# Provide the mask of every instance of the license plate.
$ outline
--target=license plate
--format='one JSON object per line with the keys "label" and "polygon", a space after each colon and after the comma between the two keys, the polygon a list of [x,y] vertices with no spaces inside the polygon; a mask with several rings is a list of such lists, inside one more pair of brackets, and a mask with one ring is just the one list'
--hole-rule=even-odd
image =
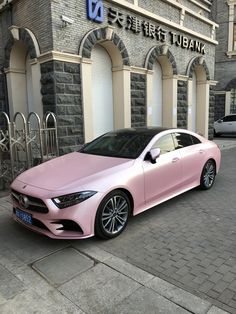
{"label": "license plate", "polygon": [[29,214],[21,210],[17,209],[15,209],[15,213],[18,219],[19,219],[23,222],[27,224],[33,225],[32,224],[32,215]]}

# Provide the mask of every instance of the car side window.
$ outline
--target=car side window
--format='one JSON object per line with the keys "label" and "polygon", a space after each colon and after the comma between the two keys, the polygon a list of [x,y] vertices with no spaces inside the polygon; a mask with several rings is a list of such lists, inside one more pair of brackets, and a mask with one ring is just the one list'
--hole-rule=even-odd
{"label": "car side window", "polygon": [[194,144],[192,138],[190,134],[182,133],[176,133],[174,134],[175,142],[175,147],[176,149],[180,149],[185,147],[190,146]]}
{"label": "car side window", "polygon": [[235,117],[233,115],[229,115],[227,116],[226,116],[222,119],[224,123],[225,122],[235,121]]}
{"label": "car side window", "polygon": [[226,122],[230,121],[228,116],[224,116],[226,117],[223,117],[222,121],[225,122]]}
{"label": "car side window", "polygon": [[198,138],[192,135],[191,136],[193,143],[194,144],[198,144],[202,143]]}
{"label": "car side window", "polygon": [[232,117],[232,121],[236,122],[236,115],[233,115]]}
{"label": "car side window", "polygon": [[160,148],[161,152],[161,154],[164,154],[175,150],[175,148],[173,138],[171,134],[168,134],[161,137],[161,138],[157,140],[155,144],[154,144],[152,148]]}

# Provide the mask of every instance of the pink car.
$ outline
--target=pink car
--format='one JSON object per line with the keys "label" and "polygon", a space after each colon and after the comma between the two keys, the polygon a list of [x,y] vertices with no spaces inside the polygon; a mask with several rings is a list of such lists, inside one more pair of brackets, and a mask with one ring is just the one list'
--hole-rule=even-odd
{"label": "pink car", "polygon": [[105,238],[112,238],[117,236],[124,230],[131,215],[136,215],[167,200],[198,186],[205,190],[211,188],[219,170],[221,157],[220,151],[216,144],[190,131],[180,129],[146,128],[134,129],[130,128],[107,133],[84,146],[79,152],[75,152],[56,158],[26,171],[17,177],[12,184],[13,218],[26,227],[34,231],[48,236],[52,238],[86,238],[95,235]]}

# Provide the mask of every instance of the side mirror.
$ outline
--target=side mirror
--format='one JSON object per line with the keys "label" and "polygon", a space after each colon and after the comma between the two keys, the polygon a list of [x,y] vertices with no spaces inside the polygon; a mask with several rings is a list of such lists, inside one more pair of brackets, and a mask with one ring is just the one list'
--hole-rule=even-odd
{"label": "side mirror", "polygon": [[160,156],[161,151],[160,148],[154,148],[150,150],[150,158],[152,163],[156,163],[156,159]]}
{"label": "side mirror", "polygon": [[220,119],[216,121],[219,123],[222,123],[223,121],[224,120]]}
{"label": "side mirror", "polygon": [[84,147],[85,149],[86,147],[89,143],[88,141],[87,143],[85,143],[80,147],[79,152],[83,151]]}

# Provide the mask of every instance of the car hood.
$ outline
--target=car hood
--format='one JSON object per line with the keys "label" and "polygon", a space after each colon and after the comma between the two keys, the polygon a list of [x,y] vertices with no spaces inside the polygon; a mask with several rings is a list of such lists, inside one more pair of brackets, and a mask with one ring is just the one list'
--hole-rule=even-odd
{"label": "car hood", "polygon": [[104,179],[104,177],[123,169],[131,166],[134,162],[134,160],[119,158],[92,155],[75,152],[51,160],[41,164],[26,171],[18,176],[17,180],[25,184],[52,191],[53,190],[63,190],[81,187],[99,179]]}

